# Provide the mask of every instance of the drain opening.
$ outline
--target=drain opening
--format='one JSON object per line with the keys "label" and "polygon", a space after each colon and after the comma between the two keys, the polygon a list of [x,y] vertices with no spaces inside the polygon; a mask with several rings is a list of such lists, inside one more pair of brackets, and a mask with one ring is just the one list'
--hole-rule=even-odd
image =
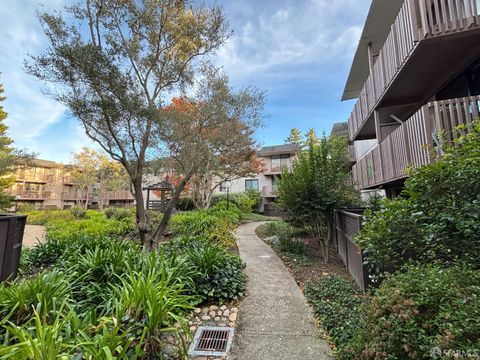
{"label": "drain opening", "polygon": [[199,340],[195,348],[196,351],[207,351],[222,352],[226,352],[229,334],[229,330],[202,330]]}
{"label": "drain opening", "polygon": [[195,356],[202,355],[225,356],[230,349],[233,336],[233,328],[226,327],[204,326],[200,326],[197,330],[189,350],[189,354]]}

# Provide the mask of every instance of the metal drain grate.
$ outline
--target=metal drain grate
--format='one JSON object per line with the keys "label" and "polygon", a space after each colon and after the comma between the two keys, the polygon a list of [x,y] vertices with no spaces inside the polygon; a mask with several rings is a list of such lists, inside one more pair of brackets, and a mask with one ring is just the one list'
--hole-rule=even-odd
{"label": "metal drain grate", "polygon": [[192,356],[209,356],[225,356],[230,349],[233,336],[233,328],[226,327],[204,326],[200,326],[197,330],[189,350],[189,355]]}

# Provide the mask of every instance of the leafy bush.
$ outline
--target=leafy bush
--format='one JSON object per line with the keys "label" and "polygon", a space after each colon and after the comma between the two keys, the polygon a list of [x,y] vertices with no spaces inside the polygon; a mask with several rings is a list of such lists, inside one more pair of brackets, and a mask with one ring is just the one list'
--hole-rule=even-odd
{"label": "leafy bush", "polygon": [[86,217],[87,213],[87,211],[83,208],[77,206],[70,208],[70,211],[72,214],[74,218],[78,219],[82,219]]}
{"label": "leafy bush", "polygon": [[258,209],[260,205],[261,201],[261,197],[259,192],[254,190],[250,190],[240,193],[230,193],[227,200],[227,194],[218,194],[213,197],[211,202],[211,206],[214,207],[220,202],[227,202],[227,201],[231,204],[233,204],[244,213],[250,213]]}
{"label": "leafy bush", "polygon": [[42,211],[38,210],[36,211],[29,211],[21,212],[27,215],[27,223],[34,225],[45,225],[48,223],[70,221],[76,220],[70,211],[60,210],[44,210]]}
{"label": "leafy bush", "polygon": [[278,247],[280,251],[280,252],[298,255],[303,255],[307,253],[307,245],[301,240],[293,238],[289,236],[282,235],[280,236],[279,237],[279,242]]}
{"label": "leafy bush", "polygon": [[172,253],[185,258],[190,267],[196,273],[190,275],[193,281],[193,287],[192,292],[200,296],[200,300],[216,300],[222,302],[229,300],[235,300],[244,295],[246,289],[245,284],[244,264],[238,256],[231,254],[222,247],[209,241],[198,238],[184,237],[175,240],[164,245],[161,251],[168,254],[170,258]]}
{"label": "leafy bush", "polygon": [[118,220],[133,219],[135,218],[135,209],[119,208],[107,208],[102,212],[104,212],[107,219],[114,219]]}
{"label": "leafy bush", "polygon": [[302,229],[294,227],[283,221],[272,221],[267,223],[260,226],[259,231],[267,237],[275,236],[293,237],[298,236],[303,234]]}
{"label": "leafy bush", "polygon": [[353,338],[362,327],[364,322],[364,315],[361,306],[364,301],[355,291],[349,282],[337,275],[332,275],[327,277],[322,278],[316,282],[310,281],[306,281],[304,293],[308,301],[313,307],[315,315],[320,321],[322,326],[327,332],[341,353],[349,340]]}
{"label": "leafy bush", "polygon": [[380,274],[385,271],[392,272],[399,270],[407,261],[418,261],[424,263],[439,261],[445,264],[451,264],[461,260],[476,269],[480,267],[480,125],[479,123],[471,134],[460,139],[455,146],[444,148],[445,154],[434,163],[415,170],[406,181],[402,199],[383,202],[379,211],[367,211],[364,227],[355,240],[365,252],[368,265],[371,273]]}
{"label": "leafy bush", "polygon": [[195,203],[194,202],[192,198],[188,196],[184,196],[179,198],[176,205],[177,210],[182,211],[192,211],[196,209]]}
{"label": "leafy bush", "polygon": [[445,268],[431,265],[409,265],[404,273],[398,273],[384,281],[364,310],[365,326],[345,349],[343,357],[351,359],[376,359],[380,358],[397,359],[429,359],[431,348],[438,347],[443,350],[454,349],[460,351],[467,351],[480,348],[480,273],[461,265]]}
{"label": "leafy bush", "polygon": [[351,205],[357,205],[360,201],[359,192],[355,190],[354,185],[350,180],[350,170],[348,152],[348,139],[344,137],[329,137],[323,136],[317,144],[313,141],[309,141],[308,148],[300,153],[298,160],[294,161],[291,171],[285,170],[280,179],[277,192],[279,197],[278,205],[283,209],[288,221],[295,225],[303,228],[318,240],[325,261],[329,261],[329,248],[330,240],[327,236],[332,233],[328,231],[333,218],[333,213],[335,209]]}
{"label": "leafy bush", "polygon": [[200,237],[205,238],[215,243],[219,243],[227,247],[231,246],[236,242],[232,232],[240,221],[240,214],[233,209],[228,211],[216,208],[210,209],[203,209],[191,212],[187,212],[179,213],[173,216],[170,225],[170,229],[175,233],[179,235],[186,235],[194,237]]}

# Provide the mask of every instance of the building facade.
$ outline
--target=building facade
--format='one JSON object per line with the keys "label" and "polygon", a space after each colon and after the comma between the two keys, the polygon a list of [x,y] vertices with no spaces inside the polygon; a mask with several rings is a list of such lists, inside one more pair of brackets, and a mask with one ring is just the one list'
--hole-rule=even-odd
{"label": "building facade", "polygon": [[[273,214],[276,210],[274,204],[277,198],[276,192],[277,188],[278,180],[285,169],[291,169],[293,161],[298,158],[298,146],[295,144],[285,144],[265,147],[261,148],[257,155],[258,159],[263,163],[263,171],[250,177],[244,177],[231,181],[230,191],[234,193],[243,192],[249,190],[260,191],[262,198],[262,203],[260,211]],[[227,188],[221,187],[218,192],[225,192]]]}
{"label": "building facade", "polygon": [[414,168],[431,163],[443,142],[452,142],[458,135],[457,127],[463,124],[467,132],[480,114],[480,0],[373,0],[353,62],[342,99],[358,99],[348,120],[349,138],[352,144],[364,144],[354,148],[363,150],[355,152],[355,162],[352,169],[354,180],[360,190],[376,188],[384,188],[388,196],[395,196],[402,187],[409,168]]}
{"label": "building facade", "polygon": [[[37,209],[65,209],[77,205],[84,206],[87,200],[87,196],[86,192],[78,189],[75,184],[71,176],[72,166],[60,164],[52,161],[42,160],[35,160],[30,164],[17,166],[14,174],[15,182],[6,192],[15,199],[16,206],[21,206],[25,205]],[[134,199],[129,190],[120,190],[118,191],[104,191],[102,197],[105,207],[111,206],[122,207],[133,205]],[[98,191],[94,191],[94,194],[88,197],[88,207],[93,208],[98,207],[99,197]]]}

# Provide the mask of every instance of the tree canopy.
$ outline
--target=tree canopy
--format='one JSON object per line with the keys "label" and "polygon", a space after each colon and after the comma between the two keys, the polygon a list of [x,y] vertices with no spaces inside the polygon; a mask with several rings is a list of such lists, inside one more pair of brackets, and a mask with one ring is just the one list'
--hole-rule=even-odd
{"label": "tree canopy", "polygon": [[355,190],[350,178],[348,151],[348,140],[343,137],[329,137],[324,136],[318,140],[318,146],[315,139],[308,140],[308,148],[300,154],[298,160],[294,162],[291,171],[284,171],[278,185],[279,203],[286,213],[288,220],[306,229],[310,234],[318,239],[321,245],[324,258],[327,262],[329,258],[329,245],[331,230],[330,225],[333,218],[334,209],[359,203],[359,193]]}
{"label": "tree canopy", "polygon": [[214,6],[209,7],[190,0],[161,0],[157,1],[115,0],[86,0],[79,4],[68,8],[62,13],[40,13],[39,18],[50,45],[43,54],[31,56],[26,65],[27,72],[51,85],[48,90],[50,94],[69,109],[73,116],[80,120],[88,136],[100,145],[105,152],[124,167],[129,176],[136,202],[137,225],[142,243],[147,243],[150,231],[142,191],[143,175],[146,161],[159,157],[151,147],[152,135],[158,126],[162,126],[163,107],[172,94],[191,82],[195,76],[199,57],[212,53],[228,38],[230,32],[221,8]]}

